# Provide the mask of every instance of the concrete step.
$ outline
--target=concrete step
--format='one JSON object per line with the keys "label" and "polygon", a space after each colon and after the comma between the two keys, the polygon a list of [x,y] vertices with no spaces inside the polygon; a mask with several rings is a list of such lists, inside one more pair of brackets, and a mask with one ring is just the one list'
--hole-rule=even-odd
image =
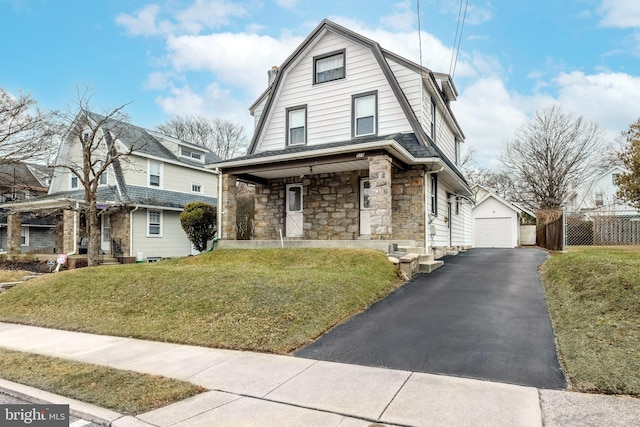
{"label": "concrete step", "polygon": [[443,261],[436,260],[433,260],[429,261],[423,261],[419,262],[419,271],[422,273],[430,273],[441,267],[444,263]]}
{"label": "concrete step", "polygon": [[399,252],[413,253],[420,254],[424,254],[424,248],[422,247],[408,246],[403,246],[399,245],[397,248]]}

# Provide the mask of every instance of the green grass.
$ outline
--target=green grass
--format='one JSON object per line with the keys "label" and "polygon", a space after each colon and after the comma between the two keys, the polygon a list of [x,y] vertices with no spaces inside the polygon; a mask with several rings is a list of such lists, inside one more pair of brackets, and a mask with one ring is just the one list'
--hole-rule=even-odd
{"label": "green grass", "polygon": [[574,389],[589,392],[640,395],[640,248],[610,248],[582,247],[570,249],[569,253],[556,255],[547,261],[542,268],[542,276],[561,358],[568,377]]}
{"label": "green grass", "polygon": [[270,249],[264,250],[218,250],[198,256],[147,264],[86,268],[44,276],[19,285],[0,295],[0,320],[70,330],[221,348],[287,353],[316,338],[329,328],[363,309],[392,291],[400,282],[395,268],[382,252],[365,250]]}
{"label": "green grass", "polygon": [[24,353],[0,349],[0,370],[2,378],[27,385],[129,415],[134,415],[150,411],[187,398],[205,391],[205,389],[185,382],[161,377],[114,369],[41,355]]}

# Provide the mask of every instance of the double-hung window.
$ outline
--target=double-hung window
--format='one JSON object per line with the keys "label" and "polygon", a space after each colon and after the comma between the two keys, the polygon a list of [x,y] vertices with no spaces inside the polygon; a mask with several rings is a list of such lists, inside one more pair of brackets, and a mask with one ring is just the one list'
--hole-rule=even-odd
{"label": "double-hung window", "polygon": [[286,116],[287,126],[287,145],[301,145],[306,143],[306,106],[301,106],[297,107],[286,109],[287,118]]}
{"label": "double-hung window", "polygon": [[345,52],[343,49],[342,51],[336,52],[326,55],[314,58],[314,84],[317,84],[326,82],[345,78]]}
{"label": "double-hung window", "polygon": [[[98,179],[99,186],[100,185],[108,184],[107,183],[107,172],[105,169],[105,171],[101,173]],[[96,169],[99,170],[103,167],[104,163],[101,161],[99,161],[96,166]]]}
{"label": "double-hung window", "polygon": [[438,212],[438,199],[437,194],[438,190],[437,181],[437,176],[434,172],[431,175],[431,213],[436,216],[437,216]]}
{"label": "double-hung window", "polygon": [[148,236],[161,237],[162,227],[162,212],[157,210],[149,210],[147,215],[148,223]]}
{"label": "double-hung window", "polygon": [[73,189],[77,189],[78,187],[78,178],[77,176],[72,174],[70,178],[70,188]]}
{"label": "double-hung window", "polygon": [[29,246],[29,230],[28,228],[23,226],[22,228],[21,226],[21,246]]}
{"label": "double-hung window", "polygon": [[161,162],[156,161],[152,160],[148,160],[148,180],[149,186],[154,187],[161,187],[161,174],[162,166]]}
{"label": "double-hung window", "polygon": [[431,137],[433,142],[436,142],[436,122],[437,118],[436,113],[436,104],[434,99],[432,97],[430,105],[431,117]]}
{"label": "double-hung window", "polygon": [[377,134],[377,92],[372,92],[370,93],[362,94],[353,96],[352,104],[353,118],[353,136],[358,137],[358,136],[373,135]]}

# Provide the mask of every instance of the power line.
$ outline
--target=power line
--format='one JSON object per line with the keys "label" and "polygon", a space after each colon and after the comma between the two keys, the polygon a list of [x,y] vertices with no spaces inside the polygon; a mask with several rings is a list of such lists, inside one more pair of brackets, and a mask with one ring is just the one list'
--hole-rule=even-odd
{"label": "power line", "polygon": [[[468,7],[468,0],[461,0],[459,10],[457,21],[456,31],[454,39],[452,54],[450,65],[449,73],[452,79],[454,77],[457,64],[460,47],[465,20]],[[464,3],[464,12],[463,9],[463,1]]]}

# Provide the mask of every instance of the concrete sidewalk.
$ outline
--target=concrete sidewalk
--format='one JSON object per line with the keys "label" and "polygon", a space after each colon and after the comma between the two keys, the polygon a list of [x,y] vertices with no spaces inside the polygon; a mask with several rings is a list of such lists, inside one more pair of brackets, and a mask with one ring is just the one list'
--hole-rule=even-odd
{"label": "concrete sidewalk", "polygon": [[[207,392],[169,406],[134,417],[129,417],[66,399],[72,409],[117,427],[132,426],[369,426],[373,424],[424,426],[634,426],[640,418],[640,400],[636,399],[548,390],[468,379],[256,353],[222,350],[55,330],[12,324],[0,323],[0,347],[60,357],[84,362],[181,379],[208,388]],[[57,396],[4,381],[0,385],[4,389],[56,403]]]}

